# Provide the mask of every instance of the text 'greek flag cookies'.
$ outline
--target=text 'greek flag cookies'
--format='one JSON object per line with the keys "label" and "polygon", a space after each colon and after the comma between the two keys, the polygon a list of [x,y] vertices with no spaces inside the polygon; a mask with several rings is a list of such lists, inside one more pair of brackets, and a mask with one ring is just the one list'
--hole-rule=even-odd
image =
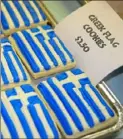
{"label": "text 'greek flag cookies'", "polygon": [[17,55],[13,49],[11,44],[10,43],[7,38],[3,38],[2,40],[1,38],[1,86],[2,90],[14,87],[17,85],[20,85],[24,83],[29,83],[30,81],[30,80],[29,76],[21,62]]}
{"label": "text 'greek flag cookies'", "polygon": [[93,86],[89,80],[83,72],[79,69],[73,69],[73,70],[61,73],[61,74],[56,75],[56,77],[49,78],[38,85],[38,90],[39,88],[40,93],[44,98],[49,106],[49,107],[53,112],[58,125],[65,137],[72,138],[76,138],[81,137],[90,133],[99,131],[100,130],[104,129],[116,123],[117,121],[117,117],[114,112],[108,104],[100,94]]}
{"label": "text 'greek flag cookies'", "polygon": [[2,99],[1,106],[1,129],[2,137],[5,139],[9,138],[16,139],[22,138],[25,139],[43,139],[54,138],[58,139],[60,136],[58,131],[52,119],[45,106],[39,98],[36,93],[32,86],[28,84],[24,85],[20,85],[22,86],[18,87],[5,91],[1,92],[1,101]]}
{"label": "text 'greek flag cookies'", "polygon": [[47,25],[44,25],[44,26],[25,30],[14,33],[9,38],[12,44],[14,45],[15,49],[25,65],[34,78],[37,78],[50,75],[58,72],[67,70],[72,68],[75,67],[75,62],[72,55],[71,54],[64,45],[61,40],[57,37],[55,33],[51,27]]}
{"label": "text 'greek flag cookies'", "polygon": [[41,23],[45,22],[46,18],[45,14],[44,13],[39,5],[36,0],[21,0],[23,1],[15,0],[5,0],[1,1],[1,10],[2,8],[1,15],[1,20],[2,28],[5,34],[6,33],[11,33],[17,30],[22,29],[26,27],[33,26],[37,24],[41,24]]}

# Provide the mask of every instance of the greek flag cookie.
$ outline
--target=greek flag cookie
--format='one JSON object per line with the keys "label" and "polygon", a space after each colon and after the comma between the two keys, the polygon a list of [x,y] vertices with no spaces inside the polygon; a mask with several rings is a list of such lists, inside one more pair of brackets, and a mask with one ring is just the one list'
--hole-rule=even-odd
{"label": "greek flag cookie", "polygon": [[39,5],[36,0],[6,0],[2,0],[1,3],[1,23],[3,31],[5,34],[9,34],[18,30],[23,29],[26,27],[29,27],[34,26],[38,24],[42,24],[46,22],[46,17],[43,11]]}
{"label": "greek flag cookie", "polygon": [[24,83],[28,83],[30,82],[30,78],[27,72],[21,62],[17,55],[13,49],[11,44],[10,43],[7,38],[3,38],[2,40],[1,38],[1,88],[2,90],[14,87],[17,85],[20,85]]}
{"label": "greek flag cookie", "polygon": [[43,25],[45,26],[39,26],[35,28],[25,30],[14,33],[9,38],[15,49],[25,65],[31,74],[34,78],[37,78],[50,75],[59,72],[64,71],[71,68],[75,67],[76,64],[74,58],[64,45],[63,43],[57,36],[51,27],[47,25]]}
{"label": "greek flag cookie", "polygon": [[27,139],[50,139],[54,138],[58,139],[60,136],[60,135],[57,128],[45,106],[43,102],[39,98],[37,94],[32,86],[28,84],[26,84],[6,91],[2,91],[1,94],[1,128],[2,138],[7,139],[7,138],[18,139],[22,139],[20,138]]}
{"label": "greek flag cookie", "polygon": [[117,117],[113,110],[112,109],[103,97],[93,86],[85,74],[79,69],[73,69],[70,71],[64,72],[60,74],[57,74],[56,77],[49,78],[45,81],[41,82],[38,86],[40,93],[44,98],[46,101],[48,105],[50,110],[54,113],[54,117],[56,120],[58,125],[65,137],[70,138],[76,138],[96,132],[100,130],[106,129],[107,127],[111,126],[117,122]]}

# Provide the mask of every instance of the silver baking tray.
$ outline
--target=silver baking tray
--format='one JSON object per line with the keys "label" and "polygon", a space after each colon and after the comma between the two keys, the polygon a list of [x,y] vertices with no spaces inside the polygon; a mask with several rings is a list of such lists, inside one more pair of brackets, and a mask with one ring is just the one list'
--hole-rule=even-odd
{"label": "silver baking tray", "polygon": [[[81,138],[81,139],[86,138],[90,138],[88,139],[95,138],[101,138],[101,137],[103,138],[111,136],[115,137],[113,136],[117,135],[113,133],[115,133],[119,131],[120,131],[121,128],[123,128],[123,107],[112,91],[110,89],[106,83],[107,82],[103,81],[101,82],[96,86],[99,91],[103,96],[110,104],[113,109],[117,115],[118,116],[118,120],[116,124],[108,128],[104,129],[100,131],[94,132],[96,133],[89,134]],[[45,4],[41,1],[39,1],[39,6],[40,4],[48,18],[49,22],[49,24],[51,24],[54,28],[57,24],[57,22],[55,18],[50,12],[47,8]],[[85,0],[84,3],[82,0],[82,2],[80,1],[81,4],[85,4],[89,1]],[[123,89],[122,92],[120,93],[123,93]]]}
{"label": "silver baking tray", "polygon": [[[110,104],[113,109],[117,115],[118,116],[118,120],[116,124],[111,127],[105,129],[91,134],[89,134],[81,138],[90,138],[88,139],[95,138],[106,137],[112,135],[113,135],[113,133],[120,131],[120,130],[123,126],[123,107],[113,93],[104,81],[103,81],[97,85],[97,88],[101,94]],[[38,1],[38,2],[42,9],[45,13],[48,18],[48,20],[47,24],[53,25],[51,26],[54,27],[57,25],[57,22],[53,15],[51,14],[44,3],[40,1]],[[33,84],[35,85],[41,81],[41,79],[37,80],[34,80],[33,78],[32,83]]]}

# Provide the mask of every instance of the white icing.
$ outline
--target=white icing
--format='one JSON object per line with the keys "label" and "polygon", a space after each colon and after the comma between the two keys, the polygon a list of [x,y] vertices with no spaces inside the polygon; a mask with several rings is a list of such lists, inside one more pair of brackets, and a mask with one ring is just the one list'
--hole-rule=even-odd
{"label": "white icing", "polygon": [[3,42],[5,43],[1,43],[1,48],[2,48],[7,45],[11,46],[9,42]]}
{"label": "white icing", "polygon": [[16,87],[17,96],[16,94],[16,96],[12,96],[7,99],[10,101],[14,99],[21,99],[19,98],[23,99],[21,100],[23,105],[27,105],[30,103],[26,100],[28,100],[28,97],[37,96],[35,92],[26,93],[26,95],[21,88],[22,87]]}
{"label": "white icing", "polygon": [[77,81],[84,78],[87,78],[87,75],[86,77],[85,73],[80,74],[76,76],[71,73],[71,71],[67,71],[66,73],[67,73],[68,78],[64,79],[66,80],[61,80],[60,82],[61,84],[65,84],[70,82],[74,83],[74,84],[77,88],[81,88],[81,84]]}
{"label": "white icing", "polygon": [[5,84],[3,82],[2,76],[1,78],[1,85]]}

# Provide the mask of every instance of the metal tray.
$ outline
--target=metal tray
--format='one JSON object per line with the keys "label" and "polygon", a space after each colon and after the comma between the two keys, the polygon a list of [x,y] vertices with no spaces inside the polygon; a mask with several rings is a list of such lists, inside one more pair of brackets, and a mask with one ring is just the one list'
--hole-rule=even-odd
{"label": "metal tray", "polygon": [[[99,91],[103,96],[110,104],[113,109],[117,115],[118,116],[118,120],[116,124],[109,128],[107,128],[105,129],[92,134],[89,134],[81,138],[96,138],[105,137],[111,135],[116,132],[120,131],[120,130],[123,126],[123,107],[113,93],[110,89],[103,80],[102,82],[97,85],[97,88]],[[53,27],[55,27],[57,24],[57,22],[54,17],[49,11],[46,7],[44,3],[40,1],[38,1],[39,4],[44,12],[48,18],[48,20],[47,24],[49,24]],[[32,84],[37,85],[42,79],[34,80],[33,78],[32,83]]]}
{"label": "metal tray", "polygon": [[[95,133],[89,134],[81,138],[81,139],[84,138],[97,138],[111,136],[111,135],[115,136],[116,135],[112,133],[114,133],[120,131],[121,128],[123,128],[123,107],[120,103],[119,101],[113,93],[108,86],[105,81],[100,82],[97,86],[96,86],[99,91],[103,96],[110,104],[113,109],[117,115],[118,116],[118,120],[116,124],[108,128],[104,129],[100,131],[98,131]],[[57,22],[53,15],[52,15],[46,7],[46,6],[43,2],[39,1],[39,4],[45,13],[48,18],[49,22],[48,23],[54,27],[57,25]],[[82,2],[83,5],[83,3],[85,4],[89,1],[84,1],[86,2]],[[81,1],[80,2],[81,4]]]}

